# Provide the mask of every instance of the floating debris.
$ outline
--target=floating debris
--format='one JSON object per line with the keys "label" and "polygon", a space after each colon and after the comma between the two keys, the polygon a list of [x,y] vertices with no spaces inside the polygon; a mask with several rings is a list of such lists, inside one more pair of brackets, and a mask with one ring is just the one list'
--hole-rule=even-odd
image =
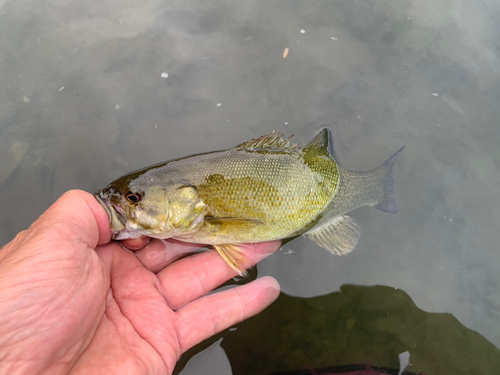
{"label": "floating debris", "polygon": [[332,40],[337,40],[339,39],[335,37],[331,37]]}
{"label": "floating debris", "polygon": [[440,95],[437,93],[432,93],[432,96],[438,97]]}
{"label": "floating debris", "polygon": [[302,30],[301,28],[300,33],[304,34],[306,32],[303,28]]}
{"label": "floating debris", "polygon": [[161,72],[161,77],[164,78],[168,78],[169,74],[168,76],[168,73],[164,72],[162,74]]}
{"label": "floating debris", "polygon": [[410,355],[409,351],[407,351],[400,353],[398,356],[400,364],[398,375],[402,375],[410,363],[409,361],[410,357]]}
{"label": "floating debris", "polygon": [[217,103],[216,106],[219,107],[220,107],[222,103]]}
{"label": "floating debris", "polygon": [[283,58],[286,58],[289,52],[289,48],[285,48],[284,52],[283,53]]}

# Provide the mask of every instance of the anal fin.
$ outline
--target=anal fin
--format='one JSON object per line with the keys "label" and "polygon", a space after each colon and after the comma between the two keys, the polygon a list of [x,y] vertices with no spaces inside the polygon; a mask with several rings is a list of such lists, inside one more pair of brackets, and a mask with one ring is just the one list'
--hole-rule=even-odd
{"label": "anal fin", "polygon": [[227,264],[241,276],[245,277],[249,275],[246,270],[248,268],[244,254],[243,250],[240,246],[229,244],[220,244],[218,245],[213,245],[214,248],[218,253],[227,263]]}
{"label": "anal fin", "polygon": [[338,255],[343,255],[352,251],[356,246],[359,240],[361,233],[361,229],[354,219],[346,215],[342,215],[334,218],[330,221],[326,223],[319,228],[314,228],[303,235],[310,239],[320,246],[332,253]]}

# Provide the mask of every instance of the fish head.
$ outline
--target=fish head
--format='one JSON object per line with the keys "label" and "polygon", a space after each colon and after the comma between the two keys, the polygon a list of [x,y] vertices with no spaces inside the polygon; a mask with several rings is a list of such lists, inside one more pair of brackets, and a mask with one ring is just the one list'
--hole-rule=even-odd
{"label": "fish head", "polygon": [[113,233],[113,239],[118,240],[133,238],[137,238],[143,235],[158,238],[166,238],[170,237],[171,227],[169,220],[170,206],[166,190],[158,186],[151,186],[143,187],[120,183],[119,179],[103,189],[95,193],[94,196],[106,211],[110,221],[110,227]]}
{"label": "fish head", "polygon": [[95,193],[94,196],[107,212],[110,222],[110,227],[113,233],[113,239],[118,240],[133,238],[137,238],[143,235],[155,238],[169,238],[175,236],[185,236],[198,230],[202,225],[208,209],[200,197],[196,188],[192,186],[179,183],[165,186],[152,183],[155,179],[147,178],[140,178],[131,179],[126,176],[112,183],[105,188]]}

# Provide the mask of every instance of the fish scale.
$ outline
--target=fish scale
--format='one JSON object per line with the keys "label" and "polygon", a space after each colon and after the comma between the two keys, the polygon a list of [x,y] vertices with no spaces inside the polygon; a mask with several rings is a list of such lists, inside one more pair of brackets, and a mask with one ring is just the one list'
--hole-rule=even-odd
{"label": "fish scale", "polygon": [[[212,173],[205,172],[201,179],[206,182],[196,185],[201,199],[210,207],[209,215],[215,217],[235,217],[261,219],[265,225],[257,225],[254,230],[236,234],[240,241],[253,242],[257,238],[267,240],[275,239],[293,233],[297,228],[303,226],[315,218],[332,196],[334,188],[334,184],[327,189],[321,188],[317,183],[318,178],[323,179],[324,177],[317,176],[304,166],[302,158],[284,153],[277,153],[269,155],[253,152],[234,150],[217,155],[215,159],[210,161]],[[223,235],[228,240],[229,233]]]}
{"label": "fish scale", "polygon": [[392,171],[395,159],[402,149],[380,166],[369,172],[350,172],[341,167],[333,152],[330,129],[325,128],[302,148],[282,137],[282,133],[273,132],[253,140],[247,141],[231,149],[190,156],[154,165],[121,177],[94,195],[108,213],[115,240],[134,238],[143,235],[159,238],[172,238],[187,242],[213,245],[226,262],[239,273],[244,275],[246,267],[243,244],[283,239],[301,234],[333,253],[341,255],[352,251],[358,242],[360,234],[359,224],[344,214],[364,205],[374,206],[383,211],[393,213],[397,211],[394,195]]}

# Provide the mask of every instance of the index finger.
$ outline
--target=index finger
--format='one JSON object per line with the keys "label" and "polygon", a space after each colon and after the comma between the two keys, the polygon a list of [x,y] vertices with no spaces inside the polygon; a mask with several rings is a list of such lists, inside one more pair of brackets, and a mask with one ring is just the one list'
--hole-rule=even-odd
{"label": "index finger", "polygon": [[[215,251],[207,251],[180,259],[161,271],[158,275],[164,297],[171,308],[175,310],[182,306],[191,302],[208,293],[237,274]],[[279,249],[281,245],[281,241],[274,241],[272,242],[249,244],[245,244],[245,254],[249,266],[256,264]]]}
{"label": "index finger", "polygon": [[[171,239],[164,240],[156,239],[152,239],[147,245],[134,252],[144,266],[151,271],[157,273],[175,261],[192,253],[198,251],[205,246],[203,245],[186,243]],[[134,250],[127,246],[128,249]]]}

